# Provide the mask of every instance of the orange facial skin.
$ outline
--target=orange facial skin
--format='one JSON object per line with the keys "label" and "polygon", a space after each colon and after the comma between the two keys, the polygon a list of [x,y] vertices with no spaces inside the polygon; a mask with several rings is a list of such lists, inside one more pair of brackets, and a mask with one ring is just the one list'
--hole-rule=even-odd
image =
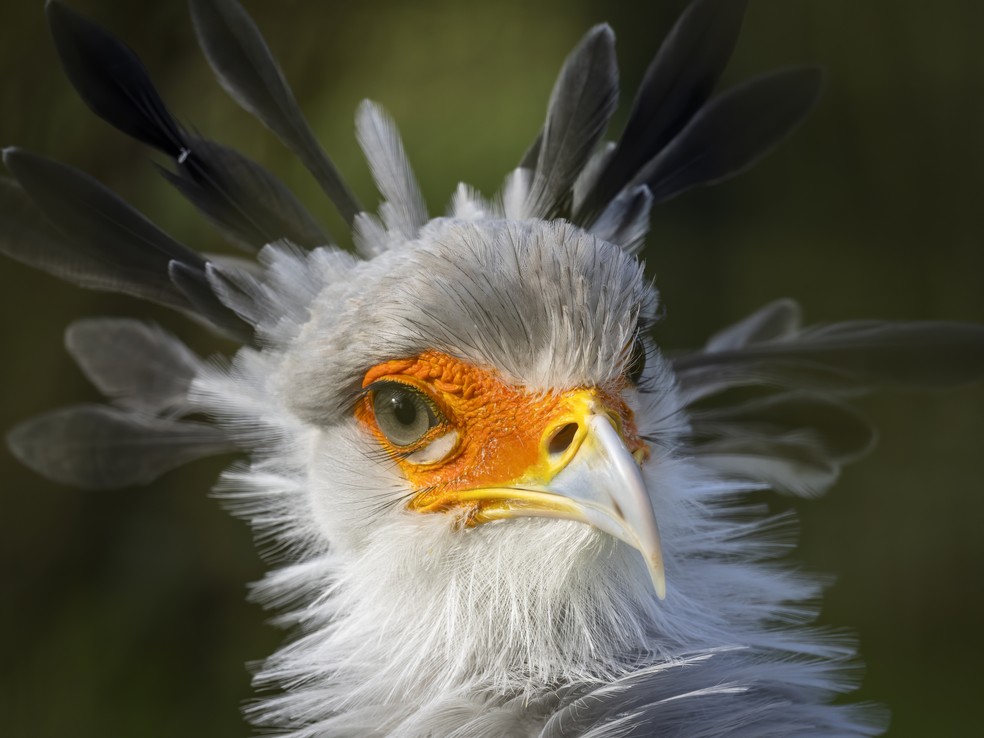
{"label": "orange facial skin", "polygon": [[[645,444],[638,436],[632,413],[620,396],[625,380],[614,386],[576,389],[555,393],[532,392],[520,386],[506,383],[490,369],[478,367],[434,350],[409,358],[385,362],[370,369],[364,377],[363,388],[383,380],[404,383],[424,393],[438,410],[439,424],[411,447],[398,447],[389,442],[377,425],[373,411],[371,393],[366,393],[357,404],[354,415],[374,434],[383,449],[389,453],[416,491],[406,506],[417,511],[464,511],[466,524],[473,525],[497,517],[493,508],[521,504],[521,500],[464,494],[472,490],[521,486],[524,480],[541,473],[552,437],[574,419],[587,391],[610,416],[630,451],[645,451]],[[443,459],[427,463],[413,463],[406,457],[453,430],[457,433],[457,443]]]}

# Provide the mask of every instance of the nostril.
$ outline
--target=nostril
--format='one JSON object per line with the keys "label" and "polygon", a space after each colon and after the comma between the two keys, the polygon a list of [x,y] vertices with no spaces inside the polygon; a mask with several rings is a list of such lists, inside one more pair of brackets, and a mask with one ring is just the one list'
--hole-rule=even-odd
{"label": "nostril", "polygon": [[579,427],[577,423],[571,422],[563,425],[555,431],[548,444],[548,450],[551,455],[559,455],[565,452],[573,442]]}

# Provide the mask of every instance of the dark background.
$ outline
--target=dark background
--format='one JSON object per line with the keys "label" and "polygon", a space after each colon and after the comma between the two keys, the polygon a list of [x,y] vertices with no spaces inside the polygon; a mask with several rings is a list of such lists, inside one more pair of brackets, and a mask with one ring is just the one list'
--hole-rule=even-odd
{"label": "dark background", "polygon": [[[866,2],[851,0],[759,0],[753,3],[725,85],[784,64],[815,63],[827,70],[825,94],[816,113],[787,143],[754,170],[722,186],[692,192],[657,210],[646,256],[667,308],[657,337],[669,347],[697,346],[713,331],[775,297],[797,297],[811,321],[859,318],[984,320],[984,144],[984,54],[979,46],[984,4],[961,0]],[[250,695],[244,662],[268,655],[282,638],[258,607],[246,603],[247,585],[264,571],[245,528],[205,495],[225,461],[198,462],[142,489],[89,494],[47,483],[19,465],[2,449],[0,467],[0,658],[4,736],[229,736],[247,733],[238,705]],[[316,131],[366,204],[376,201],[351,131],[357,100],[368,96],[386,105],[398,122],[433,213],[441,212],[459,178],[491,194],[536,134],[560,61],[591,24],[607,19],[615,29],[623,78],[623,109],[667,26],[684,2],[652,0],[642,13],[634,5],[568,0],[547,3],[489,2],[473,7],[459,1],[335,3],[312,0],[253,0],[247,3],[283,64]],[[984,502],[980,472],[984,435],[984,386],[938,393],[874,395],[861,403],[883,435],[876,453],[848,470],[826,499],[794,503],[802,518],[801,566],[837,577],[824,602],[822,622],[857,632],[867,669],[859,696],[892,709],[891,736],[963,735],[979,724],[984,650]],[[71,92],[57,64],[45,29],[41,1],[3,0],[0,10],[0,144],[15,143],[58,158],[96,175],[180,239],[203,251],[223,250],[222,242],[154,173],[149,154],[92,116]],[[97,399],[61,348],[63,326],[78,316],[135,314],[157,318],[206,354],[226,347],[179,318],[124,298],[83,291],[6,260],[0,266],[0,428],[67,403]],[[315,184],[271,136],[223,95],[195,46],[184,3],[78,0],[73,4],[125,38],[141,54],[176,114],[208,135],[237,146],[273,169],[340,233]]]}

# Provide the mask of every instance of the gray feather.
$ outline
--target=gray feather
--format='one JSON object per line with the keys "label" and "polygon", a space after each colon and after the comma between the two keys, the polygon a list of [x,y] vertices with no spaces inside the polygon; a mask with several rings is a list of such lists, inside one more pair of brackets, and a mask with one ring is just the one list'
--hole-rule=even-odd
{"label": "gray feather", "polygon": [[399,232],[407,239],[413,239],[428,219],[427,210],[418,184],[411,168],[398,132],[393,122],[381,107],[367,100],[361,103],[357,112],[356,123],[358,141],[368,162],[376,185],[385,200],[380,211],[388,230]]}
{"label": "gray feather", "polygon": [[188,139],[187,158],[178,165],[176,173],[160,167],[160,173],[222,231],[232,244],[248,251],[254,251],[269,243],[283,239],[311,248],[327,244],[330,240],[316,220],[281,181],[258,163],[230,148],[202,138]]}
{"label": "gray feather", "polygon": [[841,467],[824,455],[819,447],[807,438],[776,439],[759,437],[747,433],[722,438],[694,446],[693,453],[703,465],[730,476],[748,480],[757,483],[766,483],[773,489],[805,497],[813,497],[822,494],[837,480]]}
{"label": "gray feather", "polygon": [[214,427],[203,424],[148,417],[103,405],[80,405],[60,409],[32,419],[14,428],[7,437],[8,446],[18,459],[48,479],[86,489],[113,489],[151,482],[167,471],[194,460],[234,450],[234,446]]}
{"label": "gray feather", "polygon": [[151,415],[182,413],[187,410],[187,392],[192,380],[202,365],[202,361],[175,337],[155,324],[127,318],[91,318],[74,321],[66,330],[65,341],[67,349],[88,379],[106,396],[123,408]]}
{"label": "gray feather", "polygon": [[382,223],[375,217],[368,213],[361,213],[355,217],[352,233],[353,243],[358,254],[364,258],[369,259],[373,258],[384,251],[388,242],[386,230]]}
{"label": "gray feather", "polygon": [[801,323],[801,311],[796,301],[786,298],[771,302],[745,318],[712,336],[704,347],[706,352],[717,352],[741,348],[751,344],[789,337],[799,330]]}
{"label": "gray feather", "polygon": [[255,326],[269,316],[269,308],[263,292],[261,283],[255,276],[244,270],[219,266],[211,263],[206,266],[206,275],[211,289],[221,302],[249,324]]}
{"label": "gray feather", "polygon": [[593,690],[572,701],[552,716],[538,736],[544,738],[629,736],[633,738],[649,738],[655,734],[672,738],[717,738],[727,736],[750,738],[785,738],[791,735],[857,736],[877,734],[881,729],[882,716],[877,711],[848,707],[841,709],[816,704],[818,697],[823,701],[822,688],[801,678],[804,671],[826,676],[832,671],[845,670],[843,663],[804,662],[801,658],[779,653],[764,654],[750,648],[714,650],[654,668],[645,668]]}
{"label": "gray feather", "polygon": [[781,392],[721,407],[691,409],[690,418],[693,435],[698,439],[723,439],[750,438],[781,442],[794,440],[811,444],[825,457],[838,462],[850,461],[863,455],[871,449],[875,439],[873,428],[859,413],[846,403],[834,397],[801,392]]}
{"label": "gray feather", "polygon": [[185,297],[194,310],[193,315],[203,318],[214,331],[232,340],[245,344],[252,339],[251,327],[238,317],[235,312],[222,303],[214,291],[207,277],[206,269],[194,268],[174,260],[169,263],[168,272],[170,280]]}
{"label": "gray feather", "polygon": [[719,96],[703,107],[677,136],[638,172],[628,185],[648,184],[657,203],[665,201],[696,185],[713,184],[743,172],[770,151],[804,119],[818,98],[821,80],[820,71],[810,68],[781,71],[752,79]]}
{"label": "gray feather", "polygon": [[185,133],[171,114],[151,81],[148,71],[134,52],[109,32],[57,0],[49,0],[45,7],[48,23],[63,69],[76,91],[92,112],[122,132],[173,157],[178,157],[185,145]]}
{"label": "gray feather", "polygon": [[790,336],[725,350],[696,352],[674,359],[673,366],[686,396],[692,400],[730,387],[769,384],[792,387],[855,390],[876,386],[915,387],[945,387],[973,381],[984,376],[984,326],[966,323],[928,321],[904,323],[854,321],[806,329]]}
{"label": "gray feather", "polygon": [[592,234],[622,247],[628,254],[638,254],[644,245],[646,235],[648,231],[650,214],[653,198],[647,187],[641,186],[622,193],[610,203],[599,218],[588,230]]}
{"label": "gray feather", "polygon": [[[200,256],[171,238],[116,195],[92,178],[72,168],[19,149],[4,149],[4,162],[37,207],[77,249],[78,257],[69,255],[67,263],[60,265],[61,258],[69,253],[44,231],[38,247],[45,253],[29,263],[45,262],[69,276],[74,274],[84,286],[105,289],[113,289],[186,310],[190,306],[168,279],[168,263],[175,259],[198,267],[205,263]],[[17,190],[8,185],[4,189],[5,209],[12,209],[20,198]],[[26,224],[22,221],[18,231],[25,234],[35,230],[36,219],[27,212],[29,232],[22,230]],[[7,217],[13,221],[20,220],[15,213],[8,211]],[[17,248],[17,254],[26,255],[26,249]]]}
{"label": "gray feather", "polygon": [[[599,145],[577,177],[572,188],[572,213],[578,213],[581,209],[584,201],[594,187],[601,172],[605,169],[615,150],[616,146],[615,142],[604,142]],[[575,222],[582,223],[583,219],[577,218]],[[535,166],[535,159],[529,166]]]}
{"label": "gray feather", "polygon": [[[246,328],[208,292],[204,274],[205,261],[203,257],[172,238],[103,185],[80,171],[19,149],[5,149],[4,161],[26,192],[7,179],[0,188],[0,207],[13,226],[2,242],[14,257],[86,287],[120,292],[161,303],[203,319],[212,326],[242,342],[249,339]],[[34,209],[35,204],[63,234],[60,238],[41,225]]]}
{"label": "gray feather", "polygon": [[585,202],[585,213],[601,210],[634,177],[642,166],[658,154],[686,125],[708,99],[735,47],[747,2],[743,0],[699,0],[689,5],[665,39],[647,70],[633,103],[626,126],[612,155]]}
{"label": "gray feather", "polygon": [[253,21],[239,4],[231,0],[191,0],[190,6],[194,27],[201,47],[221,84],[237,103],[269,127],[287,147],[291,149],[314,176],[347,223],[351,224],[362,208],[313,134],[282,72]]}
{"label": "gray feather", "polygon": [[566,59],[552,93],[542,136],[542,141],[538,148],[534,179],[530,194],[528,211],[530,215],[547,218],[554,217],[570,207],[571,190],[578,176],[588,162],[607,126],[618,100],[618,73],[614,49],[614,34],[607,25],[598,25],[591,29]]}
{"label": "gray feather", "polygon": [[165,153],[176,163],[176,173],[160,170],[195,206],[234,235],[233,243],[252,250],[280,238],[290,238],[301,245],[318,246],[328,241],[314,220],[275,177],[256,163],[226,147],[187,133],[170,112],[154,85],[147,70],[135,53],[106,30],[57,2],[50,2],[47,7],[49,22],[63,66],[71,82],[90,109],[119,130]]}
{"label": "gray feather", "polygon": [[46,219],[16,181],[6,177],[0,177],[0,252],[18,261],[85,288],[121,293],[175,307],[187,307],[171,285],[154,278],[147,278],[142,269],[134,270],[73,244]]}

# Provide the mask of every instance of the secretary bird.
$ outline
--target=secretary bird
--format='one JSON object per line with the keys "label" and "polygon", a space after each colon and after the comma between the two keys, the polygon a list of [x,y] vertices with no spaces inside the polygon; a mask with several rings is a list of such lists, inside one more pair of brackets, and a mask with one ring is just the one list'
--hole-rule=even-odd
{"label": "secretary bird", "polygon": [[618,139],[602,140],[619,97],[613,33],[605,24],[592,28],[563,63],[542,129],[492,199],[460,184],[445,216],[431,218],[393,122],[379,105],[366,101],[356,113],[356,134],[383,201],[374,214],[361,205],[313,136],[256,26],[234,0],[191,0],[197,40],[224,88],[300,157],[350,230],[353,250],[342,249],[291,192],[262,166],[176,120],[132,51],[108,32],[56,0],[46,9],[55,44],[69,80],[94,114],[168,158],[161,174],[250,258],[204,255],[174,239],[88,174],[21,148],[4,149],[2,250],[9,256],[88,288],[121,292],[175,309],[239,345],[226,361],[204,360],[156,325],[124,318],[88,318],[69,326],[66,347],[111,404],[64,407],[13,429],[9,446],[22,461],[51,479],[93,489],[143,484],[188,461],[233,451],[244,457],[221,476],[217,491],[253,526],[274,567],[255,589],[258,600],[282,610],[293,637],[256,672],[261,699],[247,709],[253,724],[279,735],[575,736],[868,735],[884,727],[879,711],[831,702],[853,686],[854,649],[844,639],[811,626],[822,583],[776,560],[786,549],[787,521],[747,498],[767,489],[805,497],[824,492],[844,464],[869,450],[872,431],[846,401],[871,386],[950,386],[984,375],[984,328],[968,323],[859,321],[804,327],[794,301],[775,300],[688,353],[667,351],[651,337],[662,303],[640,260],[653,208],[691,188],[728,179],[762,158],[806,116],[818,96],[821,76],[810,67],[775,71],[714,94],[737,37],[746,3],[737,0],[695,0],[676,23],[645,74]]}

